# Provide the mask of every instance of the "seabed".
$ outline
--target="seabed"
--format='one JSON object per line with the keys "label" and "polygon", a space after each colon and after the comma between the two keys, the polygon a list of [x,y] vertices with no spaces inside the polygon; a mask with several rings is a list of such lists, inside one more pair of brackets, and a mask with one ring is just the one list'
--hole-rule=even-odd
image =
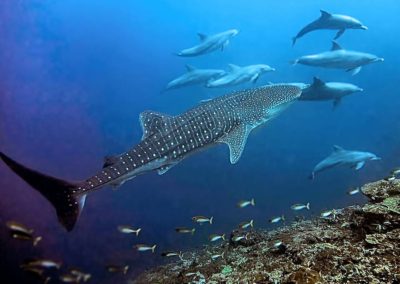
{"label": "seabed", "polygon": [[[176,283],[216,283],[291,283],[295,284],[334,283],[364,283],[368,284],[383,283],[400,283],[400,179],[390,182],[383,180],[362,186],[362,193],[368,197],[369,202],[363,206],[352,206],[338,210],[336,216],[328,219],[317,218],[313,220],[300,221],[273,231],[251,231],[247,239],[235,243],[230,239],[218,246],[210,246],[198,251],[186,252],[182,260],[152,269],[128,283],[134,284],[151,283],[171,284]],[[211,260],[211,255],[224,253],[223,259]],[[282,245],[274,248],[274,242],[282,241]]]}

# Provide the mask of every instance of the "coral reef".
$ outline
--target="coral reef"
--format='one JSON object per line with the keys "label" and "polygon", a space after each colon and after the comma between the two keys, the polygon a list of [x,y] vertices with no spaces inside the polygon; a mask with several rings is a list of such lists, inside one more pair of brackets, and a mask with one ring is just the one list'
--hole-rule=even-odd
{"label": "coral reef", "polygon": [[[322,218],[309,221],[300,221],[270,232],[256,231],[251,231],[247,238],[235,243],[231,240],[225,242],[218,246],[210,246],[200,251],[185,254],[181,261],[156,268],[141,275],[129,283],[161,283],[165,284],[182,283],[289,283],[297,284],[332,283],[400,283],[400,181],[396,180],[389,182],[384,180],[364,185],[360,191],[369,198],[369,202],[363,206],[354,206],[338,210],[332,218]],[[210,255],[223,254],[219,259],[212,260]],[[282,242],[277,245],[277,241]]]}

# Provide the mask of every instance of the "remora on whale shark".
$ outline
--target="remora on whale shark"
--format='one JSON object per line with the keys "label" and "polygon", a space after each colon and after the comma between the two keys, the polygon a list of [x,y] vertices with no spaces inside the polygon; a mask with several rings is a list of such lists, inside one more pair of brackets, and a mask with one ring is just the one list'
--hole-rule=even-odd
{"label": "remora on whale shark", "polygon": [[346,50],[341,47],[336,41],[332,41],[332,47],[330,51],[324,52],[317,54],[303,56],[297,59],[292,62],[293,65],[302,64],[317,67],[331,68],[340,69],[344,69],[349,72],[353,75],[355,75],[361,71],[362,66],[372,63],[377,62],[381,62],[385,59],[380,58],[375,55],[356,51]]}
{"label": "remora on whale shark", "polygon": [[363,89],[355,85],[349,83],[337,82],[325,82],[315,76],[312,84],[307,87],[303,88],[302,94],[298,100],[307,101],[320,101],[333,100],[334,107],[337,107],[340,103],[342,98],[353,93],[358,92],[362,92]]}
{"label": "remora on whale shark", "polygon": [[344,33],[346,29],[360,29],[365,30],[369,29],[358,20],[352,17],[346,15],[332,14],[323,10],[320,10],[321,16],[316,20],[312,22],[303,28],[296,36],[292,38],[292,45],[295,45],[296,41],[303,36],[308,33],[317,30],[321,30],[325,29],[332,30],[339,30],[334,38],[336,40]]}
{"label": "remora on whale shark", "polygon": [[341,165],[349,166],[357,170],[361,169],[365,164],[366,161],[375,160],[379,160],[381,159],[374,154],[369,152],[354,151],[350,150],[346,150],[339,146],[335,145],[333,148],[333,152],[326,158],[316,165],[311,174],[309,179],[314,179],[316,173],[320,172],[333,167]]}
{"label": "remora on whale shark", "polygon": [[223,50],[229,43],[230,39],[235,36],[240,32],[234,28],[230,30],[213,35],[208,36],[201,33],[197,33],[201,41],[198,45],[183,50],[177,53],[178,56],[182,56],[186,57],[203,55],[219,49]]}
{"label": "remora on whale shark", "polygon": [[72,230],[84,205],[86,195],[107,185],[116,186],[140,174],[156,170],[159,174],[163,174],[190,154],[218,143],[226,143],[230,150],[230,160],[233,165],[239,160],[245,146],[247,138],[251,130],[275,117],[300,96],[302,90],[296,86],[284,85],[273,85],[240,91],[213,99],[197,106],[177,116],[171,116],[149,111],[141,113],[140,120],[143,131],[142,141],[128,151],[115,157],[107,158],[103,169],[93,176],[81,182],[70,182],[53,177],[47,175],[26,167],[0,152],[0,157],[13,171],[44,196],[53,206],[56,210],[59,221],[68,231]]}

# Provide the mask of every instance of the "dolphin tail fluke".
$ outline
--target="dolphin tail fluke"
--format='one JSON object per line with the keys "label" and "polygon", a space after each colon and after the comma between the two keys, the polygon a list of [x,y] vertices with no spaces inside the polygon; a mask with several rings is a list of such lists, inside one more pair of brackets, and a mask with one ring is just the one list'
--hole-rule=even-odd
{"label": "dolphin tail fluke", "polygon": [[299,61],[300,60],[296,59],[289,62],[291,65],[297,65]]}
{"label": "dolphin tail fluke", "polygon": [[309,176],[310,181],[311,180],[314,180],[315,178],[315,174],[313,171]]}
{"label": "dolphin tail fluke", "polygon": [[0,159],[3,160],[8,167],[31,186],[38,191],[52,204],[56,211],[60,223],[64,226],[67,231],[71,231],[75,224],[83,207],[85,199],[85,195],[79,196],[75,193],[77,189],[78,185],[74,183],[69,182],[49,176],[24,166],[5,155],[4,153],[0,152]]}

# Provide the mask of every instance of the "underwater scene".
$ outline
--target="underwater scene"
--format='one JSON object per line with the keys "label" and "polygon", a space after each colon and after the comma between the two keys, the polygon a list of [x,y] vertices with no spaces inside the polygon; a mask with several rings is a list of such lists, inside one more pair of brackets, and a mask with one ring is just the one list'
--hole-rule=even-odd
{"label": "underwater scene", "polygon": [[295,283],[400,283],[400,25],[398,0],[281,0],[158,0],[154,1],[102,0],[2,0],[0,5],[0,225],[1,283]]}

